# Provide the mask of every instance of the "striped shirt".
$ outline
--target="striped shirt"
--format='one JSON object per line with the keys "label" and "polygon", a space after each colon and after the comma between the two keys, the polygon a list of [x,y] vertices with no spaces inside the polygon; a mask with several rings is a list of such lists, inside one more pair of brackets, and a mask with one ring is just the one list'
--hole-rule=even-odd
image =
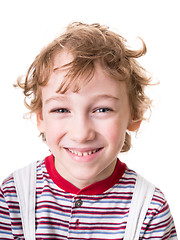
{"label": "striped shirt", "polygon": [[[55,168],[54,161],[54,157],[51,155],[44,160],[38,162],[37,169],[36,204],[36,240],[49,239],[69,239],[74,240],[79,239],[104,240],[108,239],[115,240],[122,240],[125,232],[129,210],[137,175],[135,172],[127,168],[125,164],[118,160],[116,167],[112,175],[108,178],[102,181],[93,184],[85,188],[80,190],[59,175]],[[142,226],[140,235],[140,239],[177,239],[176,232],[173,219],[171,215],[169,207],[162,192],[156,188],[153,197]],[[4,181],[1,187],[0,198],[0,239],[24,239],[18,201],[14,183],[13,175],[12,175]]]}

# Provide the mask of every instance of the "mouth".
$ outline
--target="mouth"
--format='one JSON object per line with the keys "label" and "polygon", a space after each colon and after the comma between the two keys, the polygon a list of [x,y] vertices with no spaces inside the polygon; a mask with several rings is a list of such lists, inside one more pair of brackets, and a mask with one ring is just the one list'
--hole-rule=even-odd
{"label": "mouth", "polygon": [[88,150],[82,150],[67,148],[65,148],[66,150],[75,155],[79,157],[83,157],[87,156],[92,155],[100,151],[102,148],[98,148],[90,150],[86,149]]}

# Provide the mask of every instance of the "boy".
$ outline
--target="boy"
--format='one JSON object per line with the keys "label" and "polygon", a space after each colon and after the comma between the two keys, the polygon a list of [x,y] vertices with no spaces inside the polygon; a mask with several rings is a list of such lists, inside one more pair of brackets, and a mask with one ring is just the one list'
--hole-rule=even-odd
{"label": "boy", "polygon": [[[138,174],[131,170],[117,158],[118,153],[129,151],[131,144],[129,132],[138,130],[143,119],[145,111],[150,107],[151,101],[145,94],[144,90],[150,83],[142,67],[139,66],[135,59],[145,54],[146,48],[144,42],[142,49],[135,51],[128,49],[123,38],[117,34],[112,32],[106,27],[95,24],[90,25],[79,23],[70,24],[65,33],[55,40],[40,52],[29,69],[25,81],[19,80],[18,85],[23,88],[27,106],[31,113],[35,113],[37,117],[37,125],[43,139],[47,144],[52,154],[44,160],[37,163],[35,217],[32,221],[32,225],[35,224],[35,236],[29,237],[24,230],[23,212],[18,197],[24,194],[18,194],[15,175],[11,175],[2,185],[1,189],[0,222],[0,233],[1,239],[116,239],[177,239],[174,223],[167,202],[159,189],[153,189],[153,195],[150,200],[148,208],[143,218],[138,237],[128,237],[128,223],[132,235],[135,215],[131,225],[129,217],[132,209],[137,210],[132,205],[138,178]],[[139,205],[139,200],[135,202],[135,206]]]}

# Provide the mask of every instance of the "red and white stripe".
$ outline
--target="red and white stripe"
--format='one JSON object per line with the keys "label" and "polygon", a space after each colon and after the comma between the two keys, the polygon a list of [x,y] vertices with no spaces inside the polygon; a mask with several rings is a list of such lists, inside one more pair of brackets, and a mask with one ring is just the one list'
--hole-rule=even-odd
{"label": "red and white stripe", "polygon": [[[123,239],[126,226],[129,209],[136,180],[137,174],[133,171],[127,168],[125,164],[119,161],[113,174],[109,178],[80,190],[64,179],[58,174],[55,168],[52,154],[44,160],[39,162],[37,169],[36,208],[36,239],[72,239],[74,240],[79,239],[104,240],[108,239],[115,240],[119,240]],[[177,239],[176,231],[169,207],[161,191],[156,188],[151,204],[141,229],[141,239]],[[12,175],[2,183],[0,195],[0,239],[14,239],[23,238],[22,226],[16,192]]]}

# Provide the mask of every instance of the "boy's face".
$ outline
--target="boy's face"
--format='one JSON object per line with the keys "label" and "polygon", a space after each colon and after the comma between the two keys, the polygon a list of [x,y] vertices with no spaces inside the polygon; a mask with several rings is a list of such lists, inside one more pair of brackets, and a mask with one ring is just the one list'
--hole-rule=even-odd
{"label": "boy's face", "polygon": [[[67,71],[66,69],[54,71],[50,77],[48,84],[42,88],[42,112],[37,114],[38,127],[41,133],[45,133],[47,143],[51,151],[55,157],[55,165],[58,172],[67,180],[80,189],[95,182],[105,179],[111,175],[115,167],[117,160],[117,155],[120,151],[123,145],[127,128],[134,130],[139,126],[131,122],[130,109],[126,90],[126,86],[124,82],[120,82],[106,75],[101,66],[97,62],[95,65],[95,73],[91,81],[81,89],[78,93],[74,93],[73,89],[69,89],[65,94],[56,93]],[[54,68],[59,67],[69,62],[73,59],[70,53],[63,51],[55,57]]]}

